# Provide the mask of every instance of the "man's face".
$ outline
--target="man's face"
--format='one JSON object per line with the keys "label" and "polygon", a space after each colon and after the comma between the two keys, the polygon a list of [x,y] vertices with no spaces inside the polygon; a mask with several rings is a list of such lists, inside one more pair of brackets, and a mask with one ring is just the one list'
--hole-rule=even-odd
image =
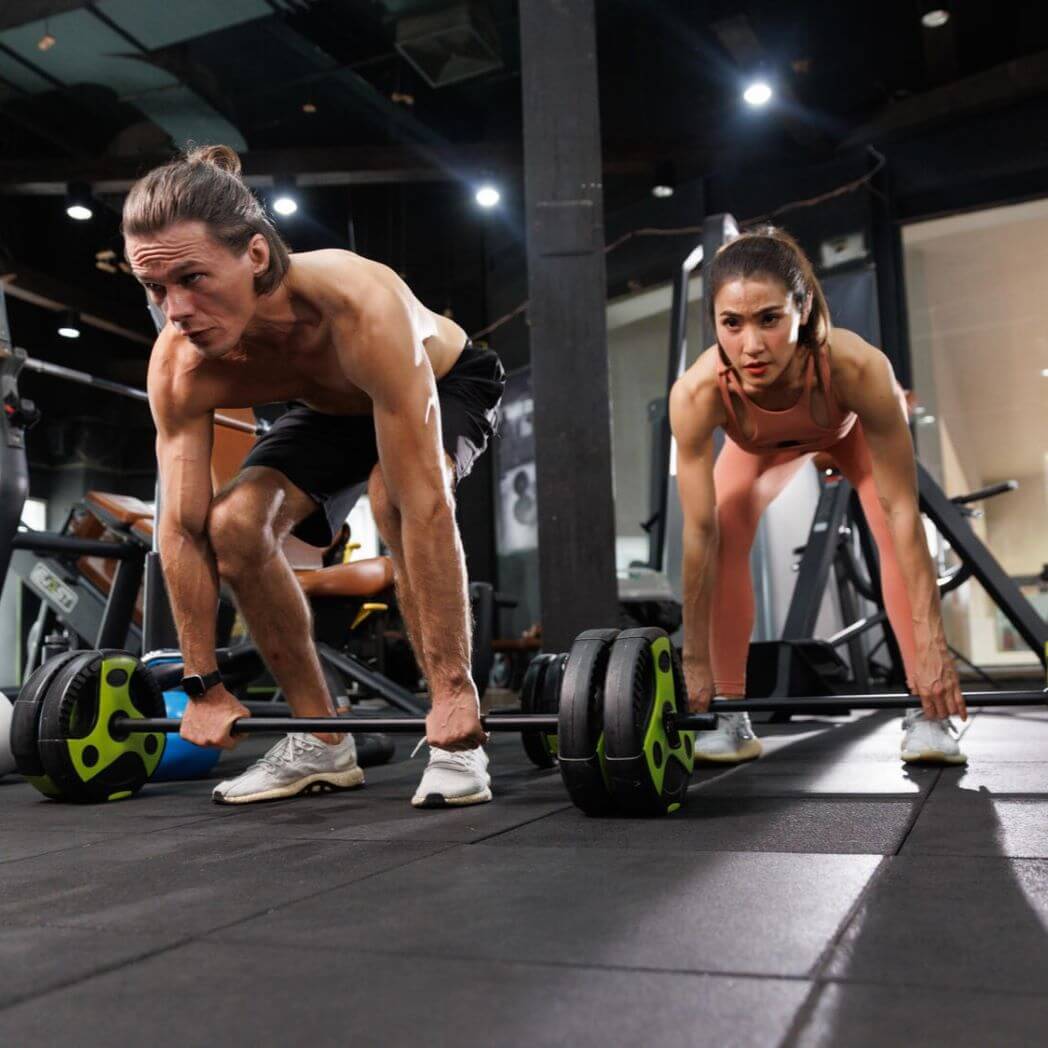
{"label": "man's face", "polygon": [[268,246],[261,234],[254,237],[243,254],[238,256],[211,236],[204,222],[178,222],[149,237],[127,236],[126,253],[134,274],[147,290],[151,299],[163,312],[168,322],[189,339],[200,354],[211,359],[223,357],[236,347],[256,308],[255,277],[268,265]]}

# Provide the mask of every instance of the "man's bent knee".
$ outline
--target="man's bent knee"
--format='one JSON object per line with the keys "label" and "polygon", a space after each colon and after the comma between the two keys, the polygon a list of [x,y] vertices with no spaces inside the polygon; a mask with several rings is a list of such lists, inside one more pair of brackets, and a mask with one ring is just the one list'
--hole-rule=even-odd
{"label": "man's bent knee", "polygon": [[223,578],[232,579],[250,570],[256,569],[258,564],[278,550],[279,541],[265,508],[256,498],[233,489],[214,500],[208,515],[207,536],[216,560],[219,573]]}

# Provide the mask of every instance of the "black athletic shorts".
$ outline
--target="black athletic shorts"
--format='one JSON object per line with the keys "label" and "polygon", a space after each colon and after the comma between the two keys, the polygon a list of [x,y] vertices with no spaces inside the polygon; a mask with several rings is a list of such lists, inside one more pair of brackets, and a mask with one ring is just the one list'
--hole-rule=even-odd
{"label": "black athletic shorts", "polygon": [[[379,460],[373,417],[369,415],[334,415],[318,412],[300,403],[293,403],[252,447],[240,469],[259,465],[277,470],[319,503],[317,511],[296,526],[293,533],[309,544],[325,547],[331,543],[358,498],[365,490],[370,473]],[[468,342],[451,370],[436,384],[441,411],[443,447],[454,463],[456,482],[466,477],[494,434],[506,375],[496,352],[477,349]]]}

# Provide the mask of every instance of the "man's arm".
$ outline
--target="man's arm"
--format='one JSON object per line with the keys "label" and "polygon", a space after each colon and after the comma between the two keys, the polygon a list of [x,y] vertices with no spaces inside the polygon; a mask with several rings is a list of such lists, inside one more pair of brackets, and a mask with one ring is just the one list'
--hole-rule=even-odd
{"label": "man's arm", "polygon": [[[150,404],[156,427],[160,498],[157,537],[168,597],[177,629],[186,675],[205,675],[216,669],[215,640],[219,585],[216,564],[205,531],[212,496],[210,467],[213,433],[212,412],[196,410],[178,402],[160,367],[151,367],[149,384]],[[233,746],[227,726],[247,712],[220,684],[190,704],[183,719],[182,735],[198,745]]]}
{"label": "man's arm", "polygon": [[429,726],[430,743],[452,747],[482,742],[477,694],[470,672],[470,625],[465,560],[454,515],[454,499],[445,466],[436,383],[429,360],[412,327],[408,303],[393,290],[381,288],[372,295],[362,317],[348,314],[335,325],[343,327],[337,342],[345,373],[372,398],[380,464],[386,489],[400,516],[403,557],[417,607],[420,651],[427,672],[434,712],[443,711]]}
{"label": "man's arm", "polygon": [[713,473],[714,451],[712,435],[717,420],[694,392],[687,376],[674,384],[669,401],[671,427],[677,446],[677,478],[683,515],[682,587],[683,591],[683,664],[690,708],[695,711],[706,709],[713,696],[713,678],[709,644],[711,602],[714,583],[718,541]]}
{"label": "man's arm", "polygon": [[914,449],[892,369],[886,355],[851,334],[847,351],[854,361],[849,378],[841,392],[847,405],[859,415],[871,452],[874,481],[884,511],[911,607],[915,633],[917,665],[913,684],[929,716],[967,715],[959,684],[945,638],[938,587],[919,510]]}

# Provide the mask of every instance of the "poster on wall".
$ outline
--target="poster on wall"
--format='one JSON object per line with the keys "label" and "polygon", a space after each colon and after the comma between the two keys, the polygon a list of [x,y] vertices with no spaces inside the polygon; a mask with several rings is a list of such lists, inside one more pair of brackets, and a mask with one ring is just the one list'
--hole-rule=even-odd
{"label": "poster on wall", "polygon": [[536,549],[538,545],[537,514],[537,499],[535,483],[535,458],[533,424],[533,400],[530,369],[525,368],[509,373],[502,402],[502,420],[497,448],[498,470],[498,547],[500,554],[513,553]]}

